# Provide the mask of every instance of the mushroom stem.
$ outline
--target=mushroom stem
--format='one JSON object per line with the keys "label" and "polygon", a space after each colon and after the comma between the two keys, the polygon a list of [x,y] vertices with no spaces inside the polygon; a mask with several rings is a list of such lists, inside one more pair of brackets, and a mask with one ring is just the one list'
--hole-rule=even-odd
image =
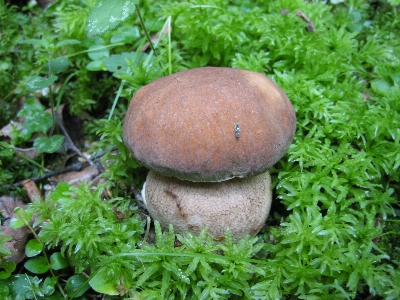
{"label": "mushroom stem", "polygon": [[249,178],[237,178],[220,183],[210,182],[193,182],[180,180],[172,177],[165,177],[151,170],[147,177],[144,193],[147,208],[151,216],[156,219],[165,227],[172,223],[176,232],[183,232],[188,231],[198,234],[204,227],[208,227],[208,233],[216,240],[222,240],[228,228],[235,240],[242,238],[247,235],[255,235],[264,225],[269,213],[271,204],[270,176],[268,172]]}

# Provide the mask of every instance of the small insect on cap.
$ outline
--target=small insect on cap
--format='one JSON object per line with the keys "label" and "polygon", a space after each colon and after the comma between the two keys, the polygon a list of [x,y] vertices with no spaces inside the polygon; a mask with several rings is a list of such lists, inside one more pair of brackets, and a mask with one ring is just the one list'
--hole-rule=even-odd
{"label": "small insect on cap", "polygon": [[254,176],[267,170],[283,156],[292,141],[296,127],[296,119],[293,107],[286,95],[275,83],[263,74],[249,71],[227,68],[205,67],[180,72],[156,80],[138,90],[133,96],[125,118],[123,133],[125,143],[136,159],[143,165],[161,174],[191,181],[223,181],[236,177]]}

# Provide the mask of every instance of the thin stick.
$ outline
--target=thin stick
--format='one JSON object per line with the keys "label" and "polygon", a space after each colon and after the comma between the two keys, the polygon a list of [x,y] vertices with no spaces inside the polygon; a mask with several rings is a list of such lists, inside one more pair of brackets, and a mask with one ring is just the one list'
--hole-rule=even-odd
{"label": "thin stick", "polygon": [[[76,163],[61,169],[49,172],[40,176],[34,177],[29,179],[35,182],[43,180],[53,176],[73,171],[78,171],[86,164],[82,162],[76,162]],[[95,161],[103,156],[108,152],[116,148],[114,147],[116,146],[111,146],[99,153],[98,153],[92,157]],[[23,186],[23,182],[19,182],[14,184],[9,184],[3,185],[3,189],[7,189],[11,187],[21,187]]]}
{"label": "thin stick", "polygon": [[315,32],[316,30],[315,26],[314,25],[310,19],[301,11],[300,12],[299,10],[294,13],[299,17],[305,22],[307,23],[307,30],[310,32]]}
{"label": "thin stick", "polygon": [[57,112],[54,112],[54,115],[60,128],[63,133],[69,144],[70,149],[77,153],[80,156],[92,166],[97,168],[101,173],[104,172],[103,167],[100,165],[95,165],[92,160],[82,153],[75,145],[69,135],[62,121],[59,117]]}

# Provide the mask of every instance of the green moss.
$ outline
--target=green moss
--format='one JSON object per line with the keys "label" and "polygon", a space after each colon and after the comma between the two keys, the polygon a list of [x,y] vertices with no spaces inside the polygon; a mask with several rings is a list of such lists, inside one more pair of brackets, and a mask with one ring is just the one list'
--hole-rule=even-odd
{"label": "green moss", "polygon": [[[132,298],[161,299],[349,299],[367,298],[371,295],[393,300],[400,297],[399,244],[398,239],[400,180],[400,36],[400,27],[398,1],[322,1],[308,2],[301,0],[253,1],[226,0],[148,1],[139,4],[151,34],[156,34],[170,16],[172,21],[171,43],[166,32],[156,48],[157,52],[132,56],[122,65],[130,69],[115,72],[116,64],[107,68],[102,58],[139,49],[145,43],[143,30],[135,14],[124,22],[136,31],[120,44],[113,44],[115,36],[123,34],[117,27],[100,38],[87,39],[82,32],[82,24],[94,2],[75,1],[69,8],[62,0],[61,9],[52,8],[32,20],[45,40],[53,46],[60,40],[75,38],[81,42],[64,48],[42,49],[21,43],[22,52],[13,51],[20,37],[10,37],[16,31],[17,23],[10,23],[1,50],[7,65],[2,64],[6,83],[0,88],[14,96],[30,94],[23,88],[26,77],[37,75],[43,65],[57,57],[67,55],[72,63],[59,75],[59,82],[65,83],[65,92],[57,100],[69,103],[72,111],[79,113],[96,108],[102,117],[114,99],[114,116],[97,120],[87,126],[93,140],[101,139],[97,146],[102,149],[116,145],[102,160],[107,169],[103,175],[107,180],[105,187],[117,195],[128,195],[130,185],[140,186],[144,177],[137,164],[131,160],[122,140],[121,123],[128,101],[118,101],[116,84],[122,79],[124,83],[118,95],[129,99],[134,91],[170,70],[175,71],[209,65],[241,68],[265,73],[281,86],[295,107],[297,118],[297,130],[293,142],[284,158],[271,169],[274,180],[274,201],[268,225],[257,238],[244,240],[234,245],[228,233],[224,242],[216,244],[204,232],[198,237],[190,235],[175,235],[172,228],[166,233],[157,225],[155,243],[141,243],[143,224],[128,200],[117,198],[104,203],[101,188],[91,190],[85,185],[56,193],[42,202],[35,202],[30,209],[42,213],[37,224],[43,221],[40,237],[48,247],[62,244],[60,251],[69,258],[76,271],[91,270],[90,285],[100,292],[111,294],[121,293]],[[19,18],[27,38],[39,38],[28,25],[31,17],[10,9],[2,11],[2,19]],[[1,181],[12,179],[15,160],[4,142],[0,158],[8,165],[0,176]],[[75,19],[72,10],[76,7],[82,7],[79,20]],[[53,22],[58,27],[58,33],[45,30]],[[11,67],[19,71],[12,76],[5,75]],[[14,81],[22,83],[13,87],[18,94],[13,93],[9,86]],[[93,46],[107,48],[93,53]],[[44,99],[44,105],[50,105],[50,99]],[[127,211],[120,219],[120,210]]]}

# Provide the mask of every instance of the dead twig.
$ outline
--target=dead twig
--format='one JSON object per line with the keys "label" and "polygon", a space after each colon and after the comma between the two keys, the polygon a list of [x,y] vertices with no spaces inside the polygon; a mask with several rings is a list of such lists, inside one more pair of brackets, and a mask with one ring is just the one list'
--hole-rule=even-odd
{"label": "dead twig", "polygon": [[[78,171],[87,163],[81,162],[77,162],[73,164],[61,169],[49,172],[37,177],[30,178],[31,181],[35,182],[43,180],[53,176],[73,171]],[[96,161],[103,156],[108,152],[113,150],[116,146],[111,146],[101,152],[98,153],[92,156],[92,160]],[[3,185],[3,188],[6,189],[13,187],[21,187],[24,185],[25,179],[24,181],[13,184],[9,184]]]}
{"label": "dead twig", "polygon": [[309,32],[315,32],[316,30],[315,26],[314,25],[310,19],[301,11],[300,12],[299,10],[295,12],[296,16],[300,17],[303,21],[307,23],[307,27],[306,27]]}
{"label": "dead twig", "polygon": [[32,203],[37,198],[41,198],[42,196],[40,191],[35,182],[31,179],[26,179],[28,180],[24,180],[20,183],[23,185],[30,200]]}
{"label": "dead twig", "polygon": [[92,160],[85,155],[77,148],[72,140],[69,135],[64,125],[62,120],[59,117],[57,112],[54,112],[55,119],[56,119],[58,124],[66,139],[70,149],[72,150],[80,156],[92,166],[98,169],[100,173],[104,172],[104,171],[103,167],[99,164],[95,165]]}

